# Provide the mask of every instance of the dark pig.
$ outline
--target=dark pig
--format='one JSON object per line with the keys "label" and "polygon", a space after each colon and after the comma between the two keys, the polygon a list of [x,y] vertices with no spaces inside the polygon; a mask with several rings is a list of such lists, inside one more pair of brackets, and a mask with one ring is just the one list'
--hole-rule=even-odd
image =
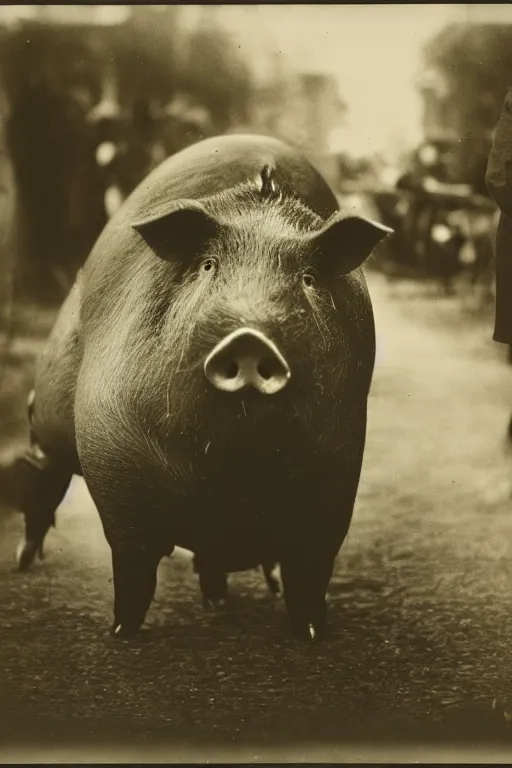
{"label": "dark pig", "polygon": [[97,508],[112,552],[115,599],[113,634],[128,637],[141,627],[155,592],[158,562],[178,545],[194,552],[204,595],[220,601],[226,593],[226,573],[264,565],[266,576],[278,561],[292,634],[302,639],[322,635],[326,625],[325,597],[334,561],[350,525],[360,475],[365,441],[368,395],[374,367],[375,337],[371,303],[361,266],[390,229],[360,217],[341,213],[333,192],[312,165],[296,150],[276,140],[262,136],[234,135],[205,140],[167,159],[141,183],[103,230],[62,309],[38,368],[31,411],[32,446],[25,459],[32,466],[18,495],[26,522],[26,538],[20,554],[20,567],[27,567],[40,548],[73,473],[83,475]]}

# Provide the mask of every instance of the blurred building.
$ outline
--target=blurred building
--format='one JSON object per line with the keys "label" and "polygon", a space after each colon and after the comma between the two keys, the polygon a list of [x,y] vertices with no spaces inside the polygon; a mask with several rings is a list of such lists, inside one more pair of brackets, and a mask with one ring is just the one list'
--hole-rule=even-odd
{"label": "blurred building", "polygon": [[183,13],[182,20],[193,26],[201,25],[201,18],[206,19],[210,25],[217,24],[227,31],[239,51],[250,73],[251,83],[251,105],[244,125],[232,125],[230,130],[248,130],[275,135],[300,147],[328,174],[333,174],[334,162],[330,148],[330,137],[335,130],[343,126],[347,108],[339,93],[338,82],[334,75],[317,67],[310,70],[304,66],[304,60],[290,44],[285,51],[279,43],[282,38],[282,30],[270,24],[266,6],[248,4],[227,6],[190,7]]}
{"label": "blurred building", "polygon": [[339,94],[337,82],[333,75],[316,72],[299,72],[293,79],[290,85],[289,94],[290,99],[287,103],[280,120],[280,128],[295,141],[308,150],[321,156],[326,154],[329,149],[329,137],[333,129],[339,126],[343,119],[346,108]]}
{"label": "blurred building", "polygon": [[330,150],[330,137],[334,130],[342,127],[346,112],[346,106],[340,96],[337,81],[332,74],[306,71],[297,73],[290,77],[285,90],[285,100],[281,102],[279,111],[274,120],[273,125],[276,134],[293,143],[305,151],[322,171],[332,180],[335,175],[336,164]]}
{"label": "blurred building", "polygon": [[451,92],[446,78],[442,73],[434,69],[427,69],[420,77],[417,84],[423,100],[423,113],[422,126],[424,134],[428,138],[448,137],[457,139],[461,132],[461,124],[462,116],[450,96]]}

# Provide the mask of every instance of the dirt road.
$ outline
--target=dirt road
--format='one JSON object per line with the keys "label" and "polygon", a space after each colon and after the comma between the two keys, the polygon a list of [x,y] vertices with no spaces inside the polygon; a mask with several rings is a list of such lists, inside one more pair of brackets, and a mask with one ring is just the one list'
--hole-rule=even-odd
{"label": "dirt road", "polygon": [[[465,322],[454,299],[434,300],[407,286],[391,288],[372,275],[371,284],[378,329],[378,361],[371,398],[367,448],[361,486],[352,528],[338,560],[329,595],[331,638],[317,647],[299,647],[286,636],[284,604],[271,598],[259,573],[231,576],[231,606],[224,615],[205,615],[188,556],[181,552],[161,564],[157,596],[148,616],[146,631],[132,644],[109,639],[112,594],[109,553],[97,515],[82,481],[75,480],[58,514],[58,528],[47,537],[47,558],[28,574],[17,574],[13,557],[22,528],[18,515],[0,517],[0,760],[274,760],[441,759],[512,760],[512,657],[509,646],[512,581],[512,502],[505,498],[499,482],[512,478],[512,461],[503,444],[505,422],[512,403],[512,371],[490,338],[490,324]],[[454,752],[454,743],[473,752]]]}

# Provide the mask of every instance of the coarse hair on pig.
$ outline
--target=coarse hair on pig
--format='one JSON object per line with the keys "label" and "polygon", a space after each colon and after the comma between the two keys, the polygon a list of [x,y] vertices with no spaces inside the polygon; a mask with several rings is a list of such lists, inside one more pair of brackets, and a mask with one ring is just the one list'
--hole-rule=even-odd
{"label": "coarse hair on pig", "polygon": [[[205,357],[223,337],[239,327],[250,326],[263,332],[281,348],[294,374],[288,388],[265,404],[268,415],[279,411],[279,418],[316,432],[319,447],[336,428],[342,441],[339,423],[349,424],[356,404],[364,403],[366,382],[357,391],[357,374],[360,363],[354,351],[354,339],[343,331],[343,325],[355,324],[357,341],[359,300],[363,308],[367,290],[357,273],[337,273],[336,264],[323,264],[313,235],[327,224],[285,188],[265,195],[255,182],[248,182],[197,202],[204,212],[185,224],[178,237],[163,217],[153,247],[161,259],[139,242],[140,260],[125,281],[110,312],[116,335],[115,345],[110,344],[111,333],[102,332],[108,348],[110,375],[104,380],[105,392],[117,417],[143,449],[163,461],[162,445],[168,446],[171,435],[214,432],[216,425],[230,420],[241,398],[226,397],[213,390],[202,373]],[[356,376],[353,399],[335,397],[351,369]],[[342,280],[351,284],[351,305],[343,300]]]}

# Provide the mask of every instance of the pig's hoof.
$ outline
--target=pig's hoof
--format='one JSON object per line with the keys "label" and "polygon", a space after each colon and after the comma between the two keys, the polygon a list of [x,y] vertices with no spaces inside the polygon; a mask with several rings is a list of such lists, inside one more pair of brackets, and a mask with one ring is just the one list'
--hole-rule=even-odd
{"label": "pig's hoof", "polygon": [[300,642],[314,643],[318,642],[325,638],[326,632],[326,628],[325,624],[321,623],[304,622],[298,623],[293,622],[291,627],[293,636],[296,640],[302,641]]}
{"label": "pig's hoof", "polygon": [[131,639],[137,634],[139,629],[139,625],[132,625],[127,623],[123,623],[115,622],[111,630],[111,634],[114,638],[121,639]]}
{"label": "pig's hoof", "polygon": [[35,558],[38,553],[42,560],[42,543],[34,541],[29,541],[23,540],[19,545],[17,551],[17,563],[19,571],[26,571],[32,565]]}
{"label": "pig's hoof", "polygon": [[309,637],[310,641],[314,642],[318,642],[325,638],[326,630],[325,626],[318,625],[310,623],[308,626]]}

